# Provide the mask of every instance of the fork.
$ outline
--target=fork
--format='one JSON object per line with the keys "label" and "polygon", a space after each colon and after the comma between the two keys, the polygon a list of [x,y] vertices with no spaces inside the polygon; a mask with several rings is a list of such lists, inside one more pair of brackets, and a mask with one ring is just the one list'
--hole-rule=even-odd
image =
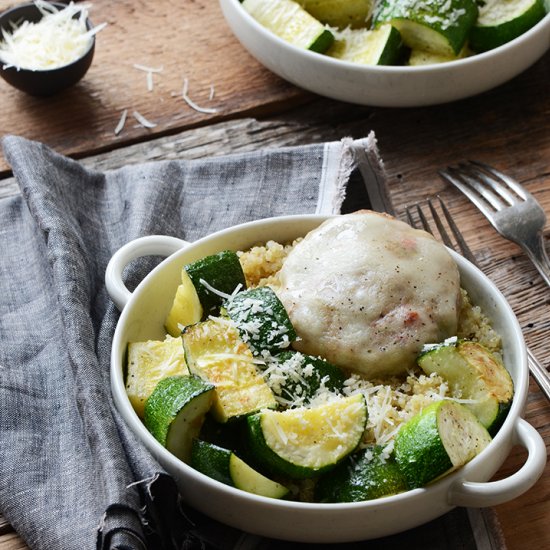
{"label": "fork", "polygon": [[[437,199],[441,210],[454,239],[454,242],[441,219],[432,200],[427,198],[426,203],[441,240],[446,246],[459,253],[476,266],[479,267],[476,259],[466,242],[442,199],[438,195]],[[550,374],[540,363],[528,347],[527,352],[529,369],[534,379],[546,398],[550,400]],[[420,204],[417,203],[406,207],[407,220],[412,227],[423,229],[431,234],[435,236],[431,226]]]}
{"label": "fork", "polygon": [[550,286],[550,262],[544,246],[543,229],[546,222],[546,215],[538,201],[518,182],[487,164],[475,161],[471,161],[439,171],[441,177],[464,193],[478,208],[486,217],[495,229],[504,237],[516,243],[524,250],[547,284]]}

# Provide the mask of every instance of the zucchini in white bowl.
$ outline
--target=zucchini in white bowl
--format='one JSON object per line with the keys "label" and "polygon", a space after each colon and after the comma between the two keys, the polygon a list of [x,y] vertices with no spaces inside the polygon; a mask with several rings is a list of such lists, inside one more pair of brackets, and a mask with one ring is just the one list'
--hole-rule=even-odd
{"label": "zucchini in white bowl", "polygon": [[[134,241],[115,254],[107,278],[107,288],[114,300],[123,307],[113,340],[111,381],[115,403],[122,416],[136,435],[174,478],[185,501],[202,512],[230,525],[259,535],[312,543],[352,541],[379,537],[405,530],[431,520],[458,505],[475,506],[491,506],[514,498],[531,487],[542,472],[546,459],[546,450],[540,435],[521,418],[527,396],[528,374],[525,348],[520,328],[508,304],[488,278],[457,254],[451,254],[458,266],[462,284],[475,304],[480,306],[502,338],[504,364],[514,383],[514,397],[507,416],[498,432],[482,451],[460,469],[431,482],[423,487],[360,502],[299,502],[283,498],[272,498],[250,493],[211,478],[174,456],[148,431],[132,407],[125,389],[124,371],[128,343],[164,339],[164,323],[181,280],[181,270],[188,263],[226,249],[245,250],[257,243],[272,239],[281,242],[290,242],[304,235],[324,221],[325,217],[312,215],[284,217],[257,221],[219,232],[190,245],[172,238],[153,237],[152,242],[161,244],[165,254],[169,245],[174,253],[153,270],[131,294],[123,290],[122,268],[139,250],[143,250],[143,240]],[[515,443],[526,447],[528,458],[518,472],[496,482],[489,481],[504,461]],[[224,442],[237,457],[267,479],[280,484],[279,479],[250,463],[245,449],[238,447],[241,433],[236,429],[234,444],[228,436]]]}
{"label": "zucchini in white bowl", "polygon": [[[429,5],[455,6],[457,15],[464,9],[470,14],[467,18],[458,17],[462,31],[456,33],[454,18],[450,23],[430,24],[430,18],[393,16],[389,8],[383,11],[385,17],[395,24],[395,31],[402,30],[409,45],[398,55],[378,55],[375,50],[380,51],[380,41],[376,40],[360,55],[352,55],[348,60],[345,53],[350,48],[338,44],[339,40],[346,42],[345,34],[348,30],[320,22],[334,37],[334,44],[322,54],[291,43],[259,22],[238,0],[220,0],[221,7],[229,27],[247,51],[267,68],[295,85],[323,96],[356,104],[385,107],[413,107],[445,103],[472,96],[496,87],[514,77],[529,67],[548,50],[550,42],[550,14],[537,11],[537,18],[527,17],[530,26],[511,25],[516,29],[523,29],[520,35],[507,34],[506,42],[489,50],[476,52],[469,44],[472,33],[486,30],[475,26],[472,16],[475,4],[471,0],[454,0],[450,2],[430,2]],[[377,8],[391,4],[391,0],[381,0],[374,9],[374,14],[365,27],[358,29],[355,23],[351,30],[372,31],[378,20]],[[405,4],[423,5],[428,3],[418,0],[406,0]],[[302,0],[298,6],[305,10],[306,2]],[[497,26],[504,28],[509,26],[504,21]],[[469,8],[457,7],[461,1]],[[464,43],[464,33],[467,29],[467,39]],[[499,0],[506,3],[510,0]]]}

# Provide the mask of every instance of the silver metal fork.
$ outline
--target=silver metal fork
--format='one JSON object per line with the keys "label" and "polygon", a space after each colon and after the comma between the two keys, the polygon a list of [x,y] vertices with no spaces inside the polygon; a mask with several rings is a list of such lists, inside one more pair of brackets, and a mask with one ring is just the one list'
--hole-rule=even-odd
{"label": "silver metal fork", "polygon": [[[428,217],[433,220],[441,241],[448,247],[454,250],[463,256],[475,265],[479,267],[475,257],[463,237],[445,204],[439,196],[437,200],[451,234],[448,231],[431,199],[427,199],[424,203],[429,212],[427,217],[421,204],[410,205],[406,209],[407,220],[412,227],[423,229],[435,236],[432,225],[428,222]],[[530,372],[533,377],[546,398],[550,400],[550,374],[539,362],[532,352],[527,347],[528,363]]]}
{"label": "silver metal fork", "polygon": [[546,215],[538,201],[518,182],[487,164],[475,161],[469,161],[439,172],[441,177],[464,193],[479,209],[502,236],[516,243],[524,250],[547,284],[550,286],[550,262],[544,246],[543,230],[546,222]]}

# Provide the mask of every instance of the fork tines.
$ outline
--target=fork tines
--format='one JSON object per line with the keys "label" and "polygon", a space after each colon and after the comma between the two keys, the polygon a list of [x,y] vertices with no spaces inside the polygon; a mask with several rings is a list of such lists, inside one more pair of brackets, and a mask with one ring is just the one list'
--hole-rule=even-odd
{"label": "fork tines", "polygon": [[[475,264],[477,263],[475,258],[446,206],[441,197],[437,196],[437,204],[442,213],[446,223],[444,223],[432,199],[426,199],[425,203],[429,209],[431,218],[443,243],[448,247],[461,253],[466,259]],[[415,228],[420,228],[435,236],[420,203],[407,206],[406,211],[407,219],[410,225]]]}
{"label": "fork tines", "polygon": [[445,170],[438,171],[441,177],[461,190],[480,210],[488,215],[490,211],[489,206],[498,211],[528,199],[530,195],[523,187],[507,175],[484,163],[477,161],[460,162],[456,167],[449,167]]}

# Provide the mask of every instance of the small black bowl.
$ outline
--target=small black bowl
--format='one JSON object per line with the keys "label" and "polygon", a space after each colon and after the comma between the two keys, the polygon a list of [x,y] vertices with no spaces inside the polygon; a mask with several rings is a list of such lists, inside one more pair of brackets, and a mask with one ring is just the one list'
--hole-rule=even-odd
{"label": "small black bowl", "polygon": [[[93,36],[88,50],[78,59],[66,65],[54,69],[42,70],[18,69],[14,67],[3,68],[4,64],[0,57],[0,75],[8,83],[22,91],[35,96],[47,96],[52,95],[78,82],[85,74],[91,65],[95,48],[95,36]],[[34,23],[38,22],[43,16],[34,3],[28,3],[9,9],[0,15],[0,29],[4,29],[8,32],[12,30],[10,22],[16,23],[21,20],[27,20]],[[51,2],[59,9],[64,9],[64,4]],[[85,23],[88,29],[94,27],[88,18]],[[2,36],[0,31],[0,41]]]}

